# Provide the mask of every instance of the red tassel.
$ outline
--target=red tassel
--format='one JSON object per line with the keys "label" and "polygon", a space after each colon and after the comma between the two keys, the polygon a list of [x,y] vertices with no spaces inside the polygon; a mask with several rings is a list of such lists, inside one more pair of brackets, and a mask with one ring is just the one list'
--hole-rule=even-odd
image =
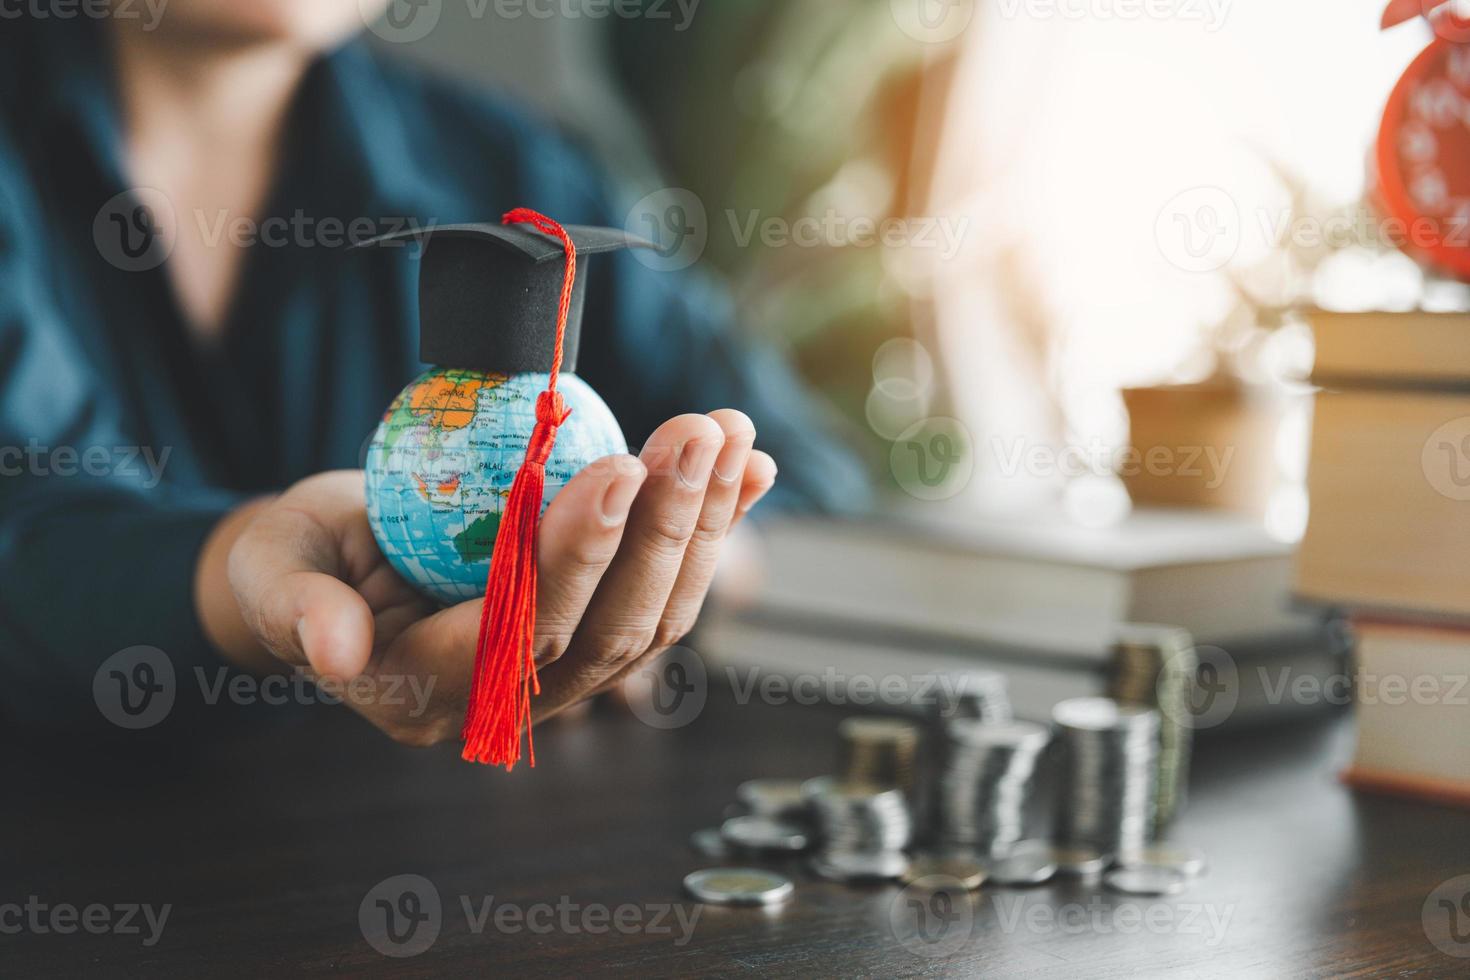
{"label": "red tassel", "polygon": [[563,355],[564,334],[576,272],[576,248],[559,223],[528,209],[515,209],[502,217],[505,224],[526,222],[562,242],[566,255],[566,268],[558,315],[553,359],[547,388],[537,397],[535,426],[526,453],[503,508],[489,571],[483,604],[469,704],[463,731],[463,759],[513,768],[521,755],[521,732],[525,730],[530,765],[534,766],[534,745],[530,733],[530,695],[540,692],[533,652],[537,591],[537,532],[545,484],[545,465],[554,447],[557,430],[571,413],[556,388]]}

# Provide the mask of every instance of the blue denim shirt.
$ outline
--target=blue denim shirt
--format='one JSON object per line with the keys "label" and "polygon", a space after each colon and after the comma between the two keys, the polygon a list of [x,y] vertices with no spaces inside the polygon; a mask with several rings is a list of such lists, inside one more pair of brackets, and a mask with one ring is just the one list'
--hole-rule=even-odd
{"label": "blue denim shirt", "polygon": [[[7,20],[0,30],[0,711],[30,717],[87,690],[99,663],[123,647],[160,646],[182,668],[211,658],[192,609],[192,578],[197,551],[211,526],[239,501],[323,470],[359,466],[366,440],[393,395],[418,372],[415,249],[346,249],[343,238],[393,230],[397,224],[493,220],[513,206],[530,206],[568,223],[622,225],[623,217],[600,174],[551,128],[505,104],[426,77],[353,42],[321,59],[309,72],[292,108],[285,151],[255,244],[250,246],[220,340],[205,343],[189,331],[162,266],[128,248],[132,203],[151,193],[130,188],[120,159],[121,128],[105,31],[82,18],[64,21]],[[774,504],[845,510],[867,497],[862,470],[824,434],[815,408],[781,358],[736,334],[728,298],[693,274],[657,272],[627,254],[600,258],[590,275],[579,373],[605,397],[635,447],[665,418],[730,405],[750,413],[782,472]],[[175,215],[227,235],[219,215]]]}

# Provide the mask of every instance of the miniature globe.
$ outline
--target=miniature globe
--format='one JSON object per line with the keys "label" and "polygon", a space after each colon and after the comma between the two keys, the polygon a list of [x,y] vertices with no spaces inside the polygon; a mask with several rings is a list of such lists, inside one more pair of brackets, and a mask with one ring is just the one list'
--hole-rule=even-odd
{"label": "miniature globe", "polygon": [[[498,374],[435,368],[408,385],[391,404],[370,445],[365,462],[367,512],[372,530],[385,557],[401,576],[434,599],[449,604],[483,596],[502,511],[535,424],[535,401],[548,382],[547,373]],[[577,376],[562,372],[557,387],[572,413],[559,429],[547,466],[542,510],[576,473],[599,458],[628,451],[615,417],[594,390]]]}

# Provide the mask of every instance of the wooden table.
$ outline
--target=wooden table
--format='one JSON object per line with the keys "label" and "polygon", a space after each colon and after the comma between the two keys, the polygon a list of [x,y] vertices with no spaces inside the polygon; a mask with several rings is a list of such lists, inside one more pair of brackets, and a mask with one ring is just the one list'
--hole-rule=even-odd
{"label": "wooden table", "polygon": [[[895,940],[889,911],[905,898],[897,886],[848,887],[816,880],[793,861],[784,865],[798,882],[795,898],[775,912],[698,906],[679,891],[684,874],[707,864],[686,844],[690,832],[717,822],[737,783],[755,776],[805,776],[830,770],[839,710],[735,703],[714,694],[699,719],[678,731],[658,731],[621,712],[601,708],[585,720],[544,728],[537,737],[539,768],[510,774],[461,764],[452,750],[419,751],[389,744],[341,709],[256,709],[255,715],[203,738],[172,717],[152,738],[134,736],[97,754],[12,733],[0,770],[6,792],[0,815],[0,930],[17,922],[4,903],[45,902],[38,928],[0,935],[0,975],[287,975],[727,976],[759,973],[802,977],[946,975],[1032,977],[1465,975],[1470,960],[1451,958],[1428,941],[1420,918],[1437,884],[1470,871],[1470,821],[1461,811],[1353,795],[1334,780],[1351,742],[1343,719],[1203,741],[1197,752],[1191,804],[1175,838],[1206,849],[1212,866],[1185,894],[1162,900],[1124,899],[1071,881],[1029,889],[989,889],[954,919],[966,929],[958,953],[934,958],[922,942]],[[381,942],[387,920],[376,900],[411,913],[378,884],[399,874],[422,876],[441,900],[437,939],[417,956],[389,958],[372,948],[360,924],[361,909]],[[114,925],[127,904],[145,904],[170,912],[155,944],[140,913],[138,934],[49,932],[51,909],[101,904]],[[688,936],[670,906],[674,906],[695,920]]]}

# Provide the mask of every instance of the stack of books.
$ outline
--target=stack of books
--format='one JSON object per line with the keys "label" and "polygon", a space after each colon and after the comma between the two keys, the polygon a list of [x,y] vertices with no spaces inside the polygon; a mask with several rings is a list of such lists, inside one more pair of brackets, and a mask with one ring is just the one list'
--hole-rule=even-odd
{"label": "stack of books", "polygon": [[817,692],[852,705],[897,708],[895,700],[932,694],[927,677],[959,677],[980,667],[1004,673],[1016,715],[1044,722],[1061,699],[1106,693],[1111,646],[1126,623],[1159,623],[1188,629],[1213,679],[1226,679],[1230,724],[1264,720],[1304,707],[1287,693],[1303,678],[1325,688],[1344,673],[1344,657],[1319,611],[1291,608],[1292,547],[1268,536],[1255,520],[1218,511],[1175,508],[1140,509],[1115,527],[1087,529],[1049,512],[991,518],[926,509],[876,522],[789,518],[761,525],[765,580],[742,603],[714,603],[691,642],[739,692],[759,692],[768,677],[782,678],[772,690]]}
{"label": "stack of books", "polygon": [[1311,317],[1318,350],[1313,381],[1318,384],[1309,475],[1311,517],[1300,551],[1295,587],[1299,596],[1349,610],[1360,642],[1355,676],[1359,736],[1357,752],[1345,778],[1359,787],[1470,804],[1470,315],[1453,313],[1348,313],[1317,311]]}

